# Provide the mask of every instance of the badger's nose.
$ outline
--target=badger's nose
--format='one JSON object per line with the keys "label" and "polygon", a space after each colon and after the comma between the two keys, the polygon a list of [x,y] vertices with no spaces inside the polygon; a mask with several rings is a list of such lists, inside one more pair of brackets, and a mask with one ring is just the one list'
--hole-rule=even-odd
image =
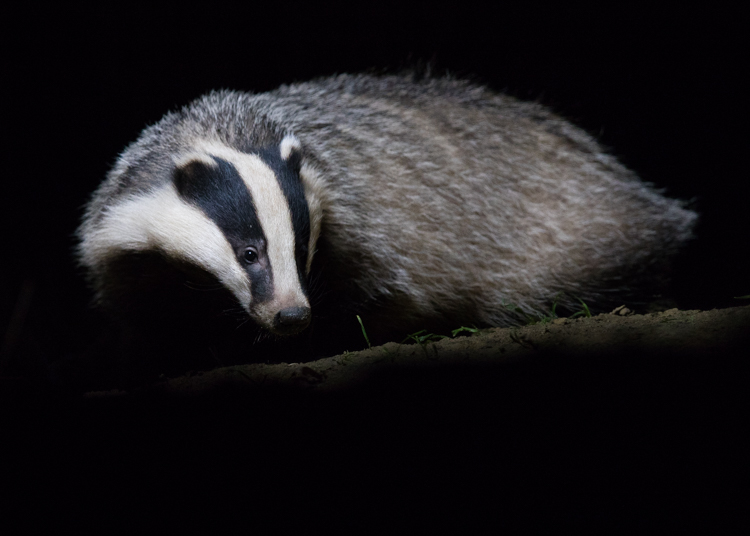
{"label": "badger's nose", "polygon": [[274,318],[274,331],[285,334],[291,334],[296,333],[308,326],[311,316],[311,311],[309,307],[289,307],[279,311]]}

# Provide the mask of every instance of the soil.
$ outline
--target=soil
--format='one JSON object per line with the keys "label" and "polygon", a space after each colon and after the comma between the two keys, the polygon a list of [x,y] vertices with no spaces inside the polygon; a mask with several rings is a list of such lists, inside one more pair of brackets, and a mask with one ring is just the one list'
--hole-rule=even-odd
{"label": "soil", "polygon": [[[198,395],[228,386],[254,391],[261,390],[267,392],[276,386],[284,391],[291,389],[312,392],[343,391],[355,389],[370,377],[384,373],[392,374],[400,368],[412,371],[425,368],[436,370],[458,366],[494,366],[555,356],[568,359],[579,359],[596,355],[603,359],[621,359],[644,353],[706,355],[746,344],[750,330],[750,306],[707,311],[682,311],[675,309],[644,315],[632,314],[626,307],[619,307],[611,313],[573,319],[562,318],[523,327],[485,329],[468,336],[441,339],[417,344],[390,343],[360,351],[346,353],[310,362],[271,364],[253,364],[219,368],[162,381],[138,392],[165,395]],[[127,395],[124,390],[86,393],[89,398]]]}

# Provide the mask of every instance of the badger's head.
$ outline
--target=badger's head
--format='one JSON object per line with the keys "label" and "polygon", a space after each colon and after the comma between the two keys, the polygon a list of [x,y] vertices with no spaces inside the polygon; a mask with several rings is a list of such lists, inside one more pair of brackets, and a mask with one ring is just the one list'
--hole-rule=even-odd
{"label": "badger's head", "polygon": [[320,225],[320,211],[313,187],[305,186],[302,176],[314,174],[303,166],[299,142],[294,136],[287,136],[277,145],[246,153],[217,142],[201,141],[173,159],[169,172],[170,180],[155,188],[135,194],[109,205],[95,224],[84,225],[80,250],[83,261],[100,278],[114,277],[105,273],[108,260],[134,253],[157,252],[165,257],[195,266],[215,277],[234,297],[255,323],[277,335],[287,335],[299,332],[309,324],[311,316],[307,282]]}

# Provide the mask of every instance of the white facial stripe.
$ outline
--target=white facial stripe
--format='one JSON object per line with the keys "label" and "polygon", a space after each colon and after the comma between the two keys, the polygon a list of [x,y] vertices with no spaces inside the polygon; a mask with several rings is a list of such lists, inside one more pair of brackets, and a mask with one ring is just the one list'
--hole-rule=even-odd
{"label": "white facial stripe", "polygon": [[234,166],[245,183],[252,197],[259,221],[267,240],[267,251],[273,272],[274,297],[269,307],[269,311],[278,304],[301,305],[309,305],[300,284],[294,252],[295,238],[290,211],[284,194],[273,171],[256,155],[242,153],[219,143],[204,142],[199,148],[207,154],[226,160]]}
{"label": "white facial stripe", "polygon": [[171,257],[185,260],[203,268],[217,277],[224,286],[232,292],[244,308],[248,309],[252,298],[249,279],[237,260],[232,248],[217,225],[199,210],[181,200],[174,187],[170,185],[154,192],[134,197],[108,209],[100,226],[92,233],[88,234],[81,246],[85,260],[104,259],[123,251],[161,250]]}
{"label": "white facial stripe", "polygon": [[310,233],[308,255],[306,269],[306,273],[309,274],[311,269],[311,265],[315,252],[315,248],[321,231],[322,219],[322,204],[324,196],[323,182],[318,173],[313,167],[307,164],[303,164],[300,171],[300,177],[303,181],[306,201],[308,205],[310,218]]}

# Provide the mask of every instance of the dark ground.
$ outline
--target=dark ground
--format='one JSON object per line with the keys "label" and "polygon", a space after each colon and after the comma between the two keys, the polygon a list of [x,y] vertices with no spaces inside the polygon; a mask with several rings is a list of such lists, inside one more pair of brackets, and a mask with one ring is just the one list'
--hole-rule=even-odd
{"label": "dark ground", "polygon": [[715,532],[735,520],[746,486],[742,431],[746,426],[746,345],[719,348],[712,357],[648,350],[627,360],[587,359],[418,375],[408,371],[364,386],[353,394],[306,398],[294,392],[258,393],[231,390],[185,402],[163,401],[124,406],[114,401],[95,403],[36,392],[24,365],[86,353],[106,325],[88,307],[89,295],[71,257],[72,237],[84,203],[119,153],[148,124],[212,88],[266,91],[280,84],[338,72],[397,69],[423,61],[525,99],[538,100],[592,132],[631,168],[675,197],[692,199],[701,217],[696,239],[677,262],[670,294],[680,308],[706,310],[740,304],[734,297],[749,294],[747,248],[748,173],[747,36],[743,14],[729,10],[682,6],[679,12],[608,7],[606,12],[505,6],[494,11],[466,2],[458,10],[439,10],[432,4],[357,4],[337,9],[287,1],[276,8],[223,10],[215,6],[165,12],[103,6],[87,12],[61,7],[2,17],[6,189],[0,198],[4,248],[0,319],[3,371],[0,428],[4,524],[16,519],[29,526],[50,521],[56,526],[170,528],[207,519],[214,526],[239,519],[250,530],[261,526],[346,527],[354,534],[371,525],[389,531],[468,532],[488,520],[501,527],[589,527],[604,532],[650,532],[696,526]]}
{"label": "dark ground", "polygon": [[746,307],[701,313],[694,311],[623,317],[608,315],[484,333],[420,347],[393,344],[311,363],[234,367],[180,378],[139,391],[90,393],[85,397],[6,391],[4,482],[12,492],[4,502],[10,513],[32,506],[25,523],[31,527],[52,517],[58,526],[166,530],[203,523],[213,532],[229,525],[253,531],[320,533],[483,533],[480,529],[562,533],[588,530],[604,533],[726,532],[746,510],[746,411],[750,309]]}

